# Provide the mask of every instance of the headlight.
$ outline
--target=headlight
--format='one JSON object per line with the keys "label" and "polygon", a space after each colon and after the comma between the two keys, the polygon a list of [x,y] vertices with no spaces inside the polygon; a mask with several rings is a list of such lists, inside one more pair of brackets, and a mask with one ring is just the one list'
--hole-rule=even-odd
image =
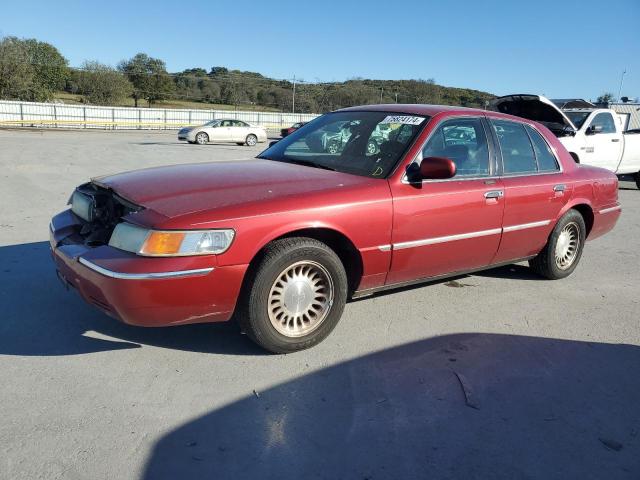
{"label": "headlight", "polygon": [[88,222],[94,221],[94,199],[91,197],[80,192],[76,190],[72,195],[70,200],[72,211],[75,215]]}
{"label": "headlight", "polygon": [[164,231],[150,230],[127,223],[119,223],[112,234],[109,242],[110,246],[144,256],[182,256],[212,254],[220,254],[227,250],[232,243],[235,233],[232,229],[207,230],[195,231],[191,230],[185,231]]}

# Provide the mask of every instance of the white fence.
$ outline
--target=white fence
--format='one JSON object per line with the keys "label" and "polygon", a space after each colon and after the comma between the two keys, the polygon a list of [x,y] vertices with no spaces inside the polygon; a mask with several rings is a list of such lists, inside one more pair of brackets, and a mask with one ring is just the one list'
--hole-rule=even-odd
{"label": "white fence", "polygon": [[277,129],[302,121],[308,121],[318,116],[317,114],[301,114],[270,112],[218,110],[141,108],[125,107],[109,107],[11,101],[0,101],[0,126],[52,127],[68,128],[119,129],[152,129],[169,130],[191,125],[199,125],[211,120],[223,118],[240,120],[272,129]]}

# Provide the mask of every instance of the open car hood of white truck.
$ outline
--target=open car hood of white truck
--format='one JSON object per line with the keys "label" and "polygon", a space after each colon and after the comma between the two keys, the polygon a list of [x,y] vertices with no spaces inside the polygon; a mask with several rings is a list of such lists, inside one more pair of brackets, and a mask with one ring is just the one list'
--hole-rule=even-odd
{"label": "open car hood of white truck", "polygon": [[542,123],[554,133],[559,136],[570,134],[578,130],[568,117],[550,100],[543,96],[530,94],[514,94],[496,98],[490,102],[489,107],[491,110],[524,118]]}

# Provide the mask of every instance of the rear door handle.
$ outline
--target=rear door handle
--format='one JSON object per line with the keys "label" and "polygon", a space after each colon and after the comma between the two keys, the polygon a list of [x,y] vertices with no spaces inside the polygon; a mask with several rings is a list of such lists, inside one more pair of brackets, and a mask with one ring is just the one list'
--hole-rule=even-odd
{"label": "rear door handle", "polygon": [[566,185],[564,184],[558,184],[553,187],[553,190],[556,192],[564,192],[566,189]]}
{"label": "rear door handle", "polygon": [[504,196],[504,192],[501,190],[493,190],[491,191],[487,191],[484,195],[485,199],[495,199],[500,198]]}
{"label": "rear door handle", "polygon": [[611,139],[611,142],[618,142],[621,140],[619,139]]}

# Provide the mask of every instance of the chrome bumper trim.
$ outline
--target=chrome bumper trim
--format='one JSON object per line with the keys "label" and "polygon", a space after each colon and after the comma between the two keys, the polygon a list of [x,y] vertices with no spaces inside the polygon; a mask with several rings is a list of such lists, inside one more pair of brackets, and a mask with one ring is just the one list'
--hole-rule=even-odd
{"label": "chrome bumper trim", "polygon": [[621,206],[619,205],[612,207],[603,209],[599,211],[600,214],[604,214],[609,213],[615,211],[621,210]]}
{"label": "chrome bumper trim", "polygon": [[78,258],[79,262],[90,269],[105,276],[112,278],[130,280],[162,279],[169,278],[176,278],[200,275],[205,275],[214,270],[214,267],[190,270],[163,272],[135,273],[130,273],[116,272],[99,266],[92,262],[81,257]]}

